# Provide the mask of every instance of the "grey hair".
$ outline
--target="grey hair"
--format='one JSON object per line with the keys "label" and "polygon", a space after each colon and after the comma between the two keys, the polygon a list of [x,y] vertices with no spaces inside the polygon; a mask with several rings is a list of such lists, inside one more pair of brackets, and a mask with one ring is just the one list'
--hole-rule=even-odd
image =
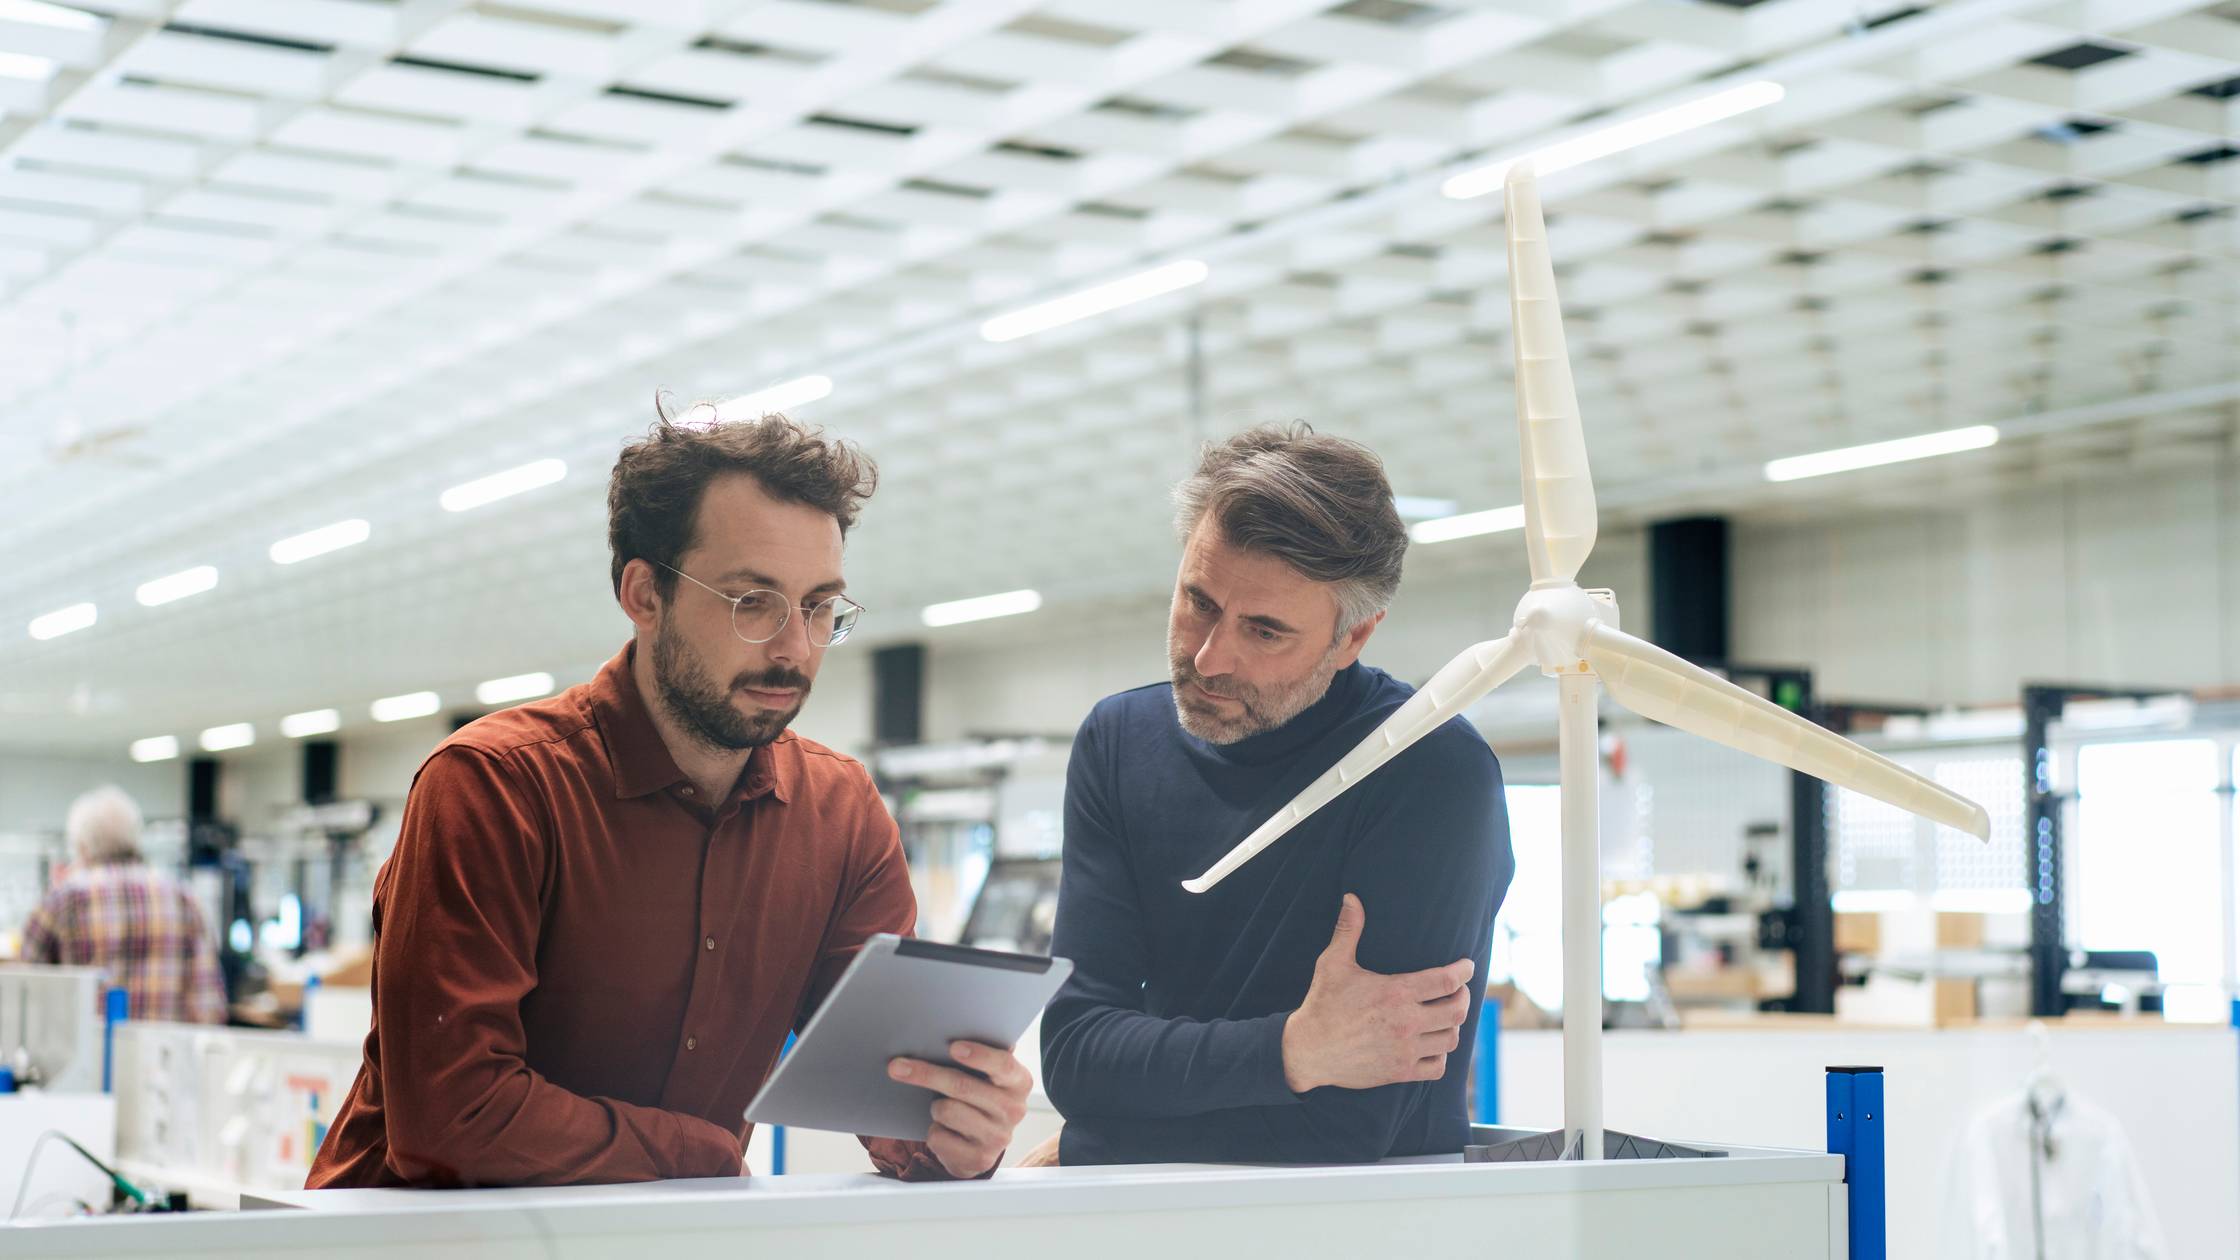
{"label": "grey hair", "polygon": [[67,814],[66,835],[73,860],[83,865],[134,861],[141,856],[140,843],[143,821],[140,809],[131,797],[116,785],[104,785],[83,794],[74,801]]}
{"label": "grey hair", "polygon": [[1303,421],[1288,425],[1259,425],[1220,442],[1207,442],[1195,472],[1174,489],[1176,530],[1184,542],[1209,515],[1229,545],[1275,556],[1309,580],[1330,584],[1339,609],[1338,637],[1383,612],[1398,589],[1409,539],[1378,456],[1360,443],[1317,434]]}

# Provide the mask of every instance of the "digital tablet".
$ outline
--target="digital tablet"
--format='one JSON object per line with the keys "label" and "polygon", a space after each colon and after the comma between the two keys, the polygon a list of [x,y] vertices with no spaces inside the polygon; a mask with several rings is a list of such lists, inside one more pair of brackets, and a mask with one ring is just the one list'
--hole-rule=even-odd
{"label": "digital tablet", "polygon": [[901,1056],[956,1067],[947,1047],[958,1039],[1011,1049],[1072,971],[1067,959],[1007,953],[880,934],[871,937],[801,1033],[795,1045],[744,1112],[746,1120],[760,1124],[787,1125],[872,1136],[924,1141],[931,1125],[930,1107],[940,1095],[929,1089],[895,1081],[888,1076],[888,1061]]}

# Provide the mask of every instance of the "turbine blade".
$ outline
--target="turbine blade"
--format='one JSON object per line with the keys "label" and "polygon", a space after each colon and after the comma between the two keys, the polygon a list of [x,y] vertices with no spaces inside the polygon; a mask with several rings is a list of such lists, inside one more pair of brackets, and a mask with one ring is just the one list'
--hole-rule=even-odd
{"label": "turbine blade", "polygon": [[1446,664],[1388,719],[1202,875],[1183,884],[1192,893],[1204,893],[1288,832],[1291,828],[1474,702],[1518,673],[1530,661],[1522,641],[1513,636],[1472,645]]}
{"label": "turbine blade", "polygon": [[1982,806],[1660,648],[1597,622],[1589,627],[1585,658],[1615,700],[1638,714],[1852,790],[1988,841],[1989,819]]}
{"label": "turbine blade", "polygon": [[1515,378],[1528,558],[1535,583],[1573,581],[1597,538],[1597,507],[1584,444],[1581,418],[1563,331],[1548,239],[1535,179],[1528,162],[1519,162],[1507,172],[1505,187]]}

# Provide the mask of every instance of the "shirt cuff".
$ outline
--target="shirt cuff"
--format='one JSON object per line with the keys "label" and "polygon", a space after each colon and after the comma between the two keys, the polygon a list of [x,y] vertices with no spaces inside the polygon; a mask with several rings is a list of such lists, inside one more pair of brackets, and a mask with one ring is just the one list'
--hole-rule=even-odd
{"label": "shirt cuff", "polygon": [[[956,1179],[923,1142],[894,1139],[868,1138],[862,1140],[880,1175],[907,1182],[950,1180]],[[994,1165],[972,1180],[990,1179],[1001,1165],[1003,1153],[999,1153]]]}

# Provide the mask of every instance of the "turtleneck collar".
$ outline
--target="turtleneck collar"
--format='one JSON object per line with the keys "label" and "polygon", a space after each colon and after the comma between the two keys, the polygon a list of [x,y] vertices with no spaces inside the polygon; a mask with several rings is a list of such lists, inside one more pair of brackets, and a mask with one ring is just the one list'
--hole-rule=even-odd
{"label": "turtleneck collar", "polygon": [[1266,765],[1297,754],[1323,738],[1357,711],[1367,680],[1367,670],[1358,661],[1336,673],[1324,695],[1290,721],[1274,729],[1228,744],[1214,744],[1182,730],[1183,741],[1196,753],[1237,765]]}

